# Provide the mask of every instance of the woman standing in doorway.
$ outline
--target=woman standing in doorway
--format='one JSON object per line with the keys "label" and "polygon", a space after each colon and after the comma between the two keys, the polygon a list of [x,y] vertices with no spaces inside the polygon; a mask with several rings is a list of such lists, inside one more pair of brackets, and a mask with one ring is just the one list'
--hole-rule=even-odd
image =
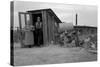
{"label": "woman standing in doorway", "polygon": [[24,30],[25,32],[24,45],[29,47],[33,46],[34,42],[34,35],[33,37],[34,26],[30,23],[32,22],[28,22],[27,25],[26,25]]}

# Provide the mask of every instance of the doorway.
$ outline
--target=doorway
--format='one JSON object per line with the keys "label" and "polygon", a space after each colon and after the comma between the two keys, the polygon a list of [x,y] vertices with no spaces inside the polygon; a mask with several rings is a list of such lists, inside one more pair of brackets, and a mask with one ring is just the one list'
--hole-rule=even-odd
{"label": "doorway", "polygon": [[[35,26],[35,31],[33,32],[34,36],[34,46],[42,46],[43,44],[43,24],[42,17],[42,13],[37,13],[39,14],[32,14],[32,20],[33,24],[32,22],[33,26]],[[38,31],[36,27],[37,17],[40,17],[40,21],[42,24],[42,26],[40,30]]]}

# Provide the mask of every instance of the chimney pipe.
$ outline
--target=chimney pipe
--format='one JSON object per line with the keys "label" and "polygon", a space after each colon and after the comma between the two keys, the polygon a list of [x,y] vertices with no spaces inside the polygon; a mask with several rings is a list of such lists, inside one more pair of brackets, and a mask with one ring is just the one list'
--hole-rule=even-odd
{"label": "chimney pipe", "polygon": [[77,20],[77,18],[78,16],[76,12],[76,27],[78,25]]}

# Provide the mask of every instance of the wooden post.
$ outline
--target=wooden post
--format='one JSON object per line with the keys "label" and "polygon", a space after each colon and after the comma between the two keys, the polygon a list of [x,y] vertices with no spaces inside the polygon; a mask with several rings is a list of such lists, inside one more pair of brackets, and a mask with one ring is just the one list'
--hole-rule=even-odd
{"label": "wooden post", "polygon": [[48,39],[47,32],[47,15],[46,11],[42,11],[42,15],[43,25],[43,40],[45,45],[49,44],[48,43]]}
{"label": "wooden post", "polygon": [[[80,46],[79,45],[79,39],[78,34],[78,30],[77,27],[75,31],[76,31],[75,43],[76,47]],[[77,22],[78,15],[76,13],[76,27],[78,25]]]}
{"label": "wooden post", "polygon": [[76,27],[77,25],[77,19],[78,15],[76,13]]}

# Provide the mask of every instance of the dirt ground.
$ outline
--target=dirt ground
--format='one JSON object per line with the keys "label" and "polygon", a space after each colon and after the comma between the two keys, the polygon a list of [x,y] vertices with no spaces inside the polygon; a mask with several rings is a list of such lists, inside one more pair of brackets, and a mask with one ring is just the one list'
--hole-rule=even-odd
{"label": "dirt ground", "polygon": [[83,48],[76,47],[72,48],[63,48],[55,46],[47,46],[49,47],[35,48],[18,48],[20,47],[16,48],[15,47],[14,54],[14,65],[16,66],[31,65],[45,64],[49,64],[62,63],[68,63],[77,62],[92,61],[96,61],[97,59],[97,54],[90,53],[88,52]]}

